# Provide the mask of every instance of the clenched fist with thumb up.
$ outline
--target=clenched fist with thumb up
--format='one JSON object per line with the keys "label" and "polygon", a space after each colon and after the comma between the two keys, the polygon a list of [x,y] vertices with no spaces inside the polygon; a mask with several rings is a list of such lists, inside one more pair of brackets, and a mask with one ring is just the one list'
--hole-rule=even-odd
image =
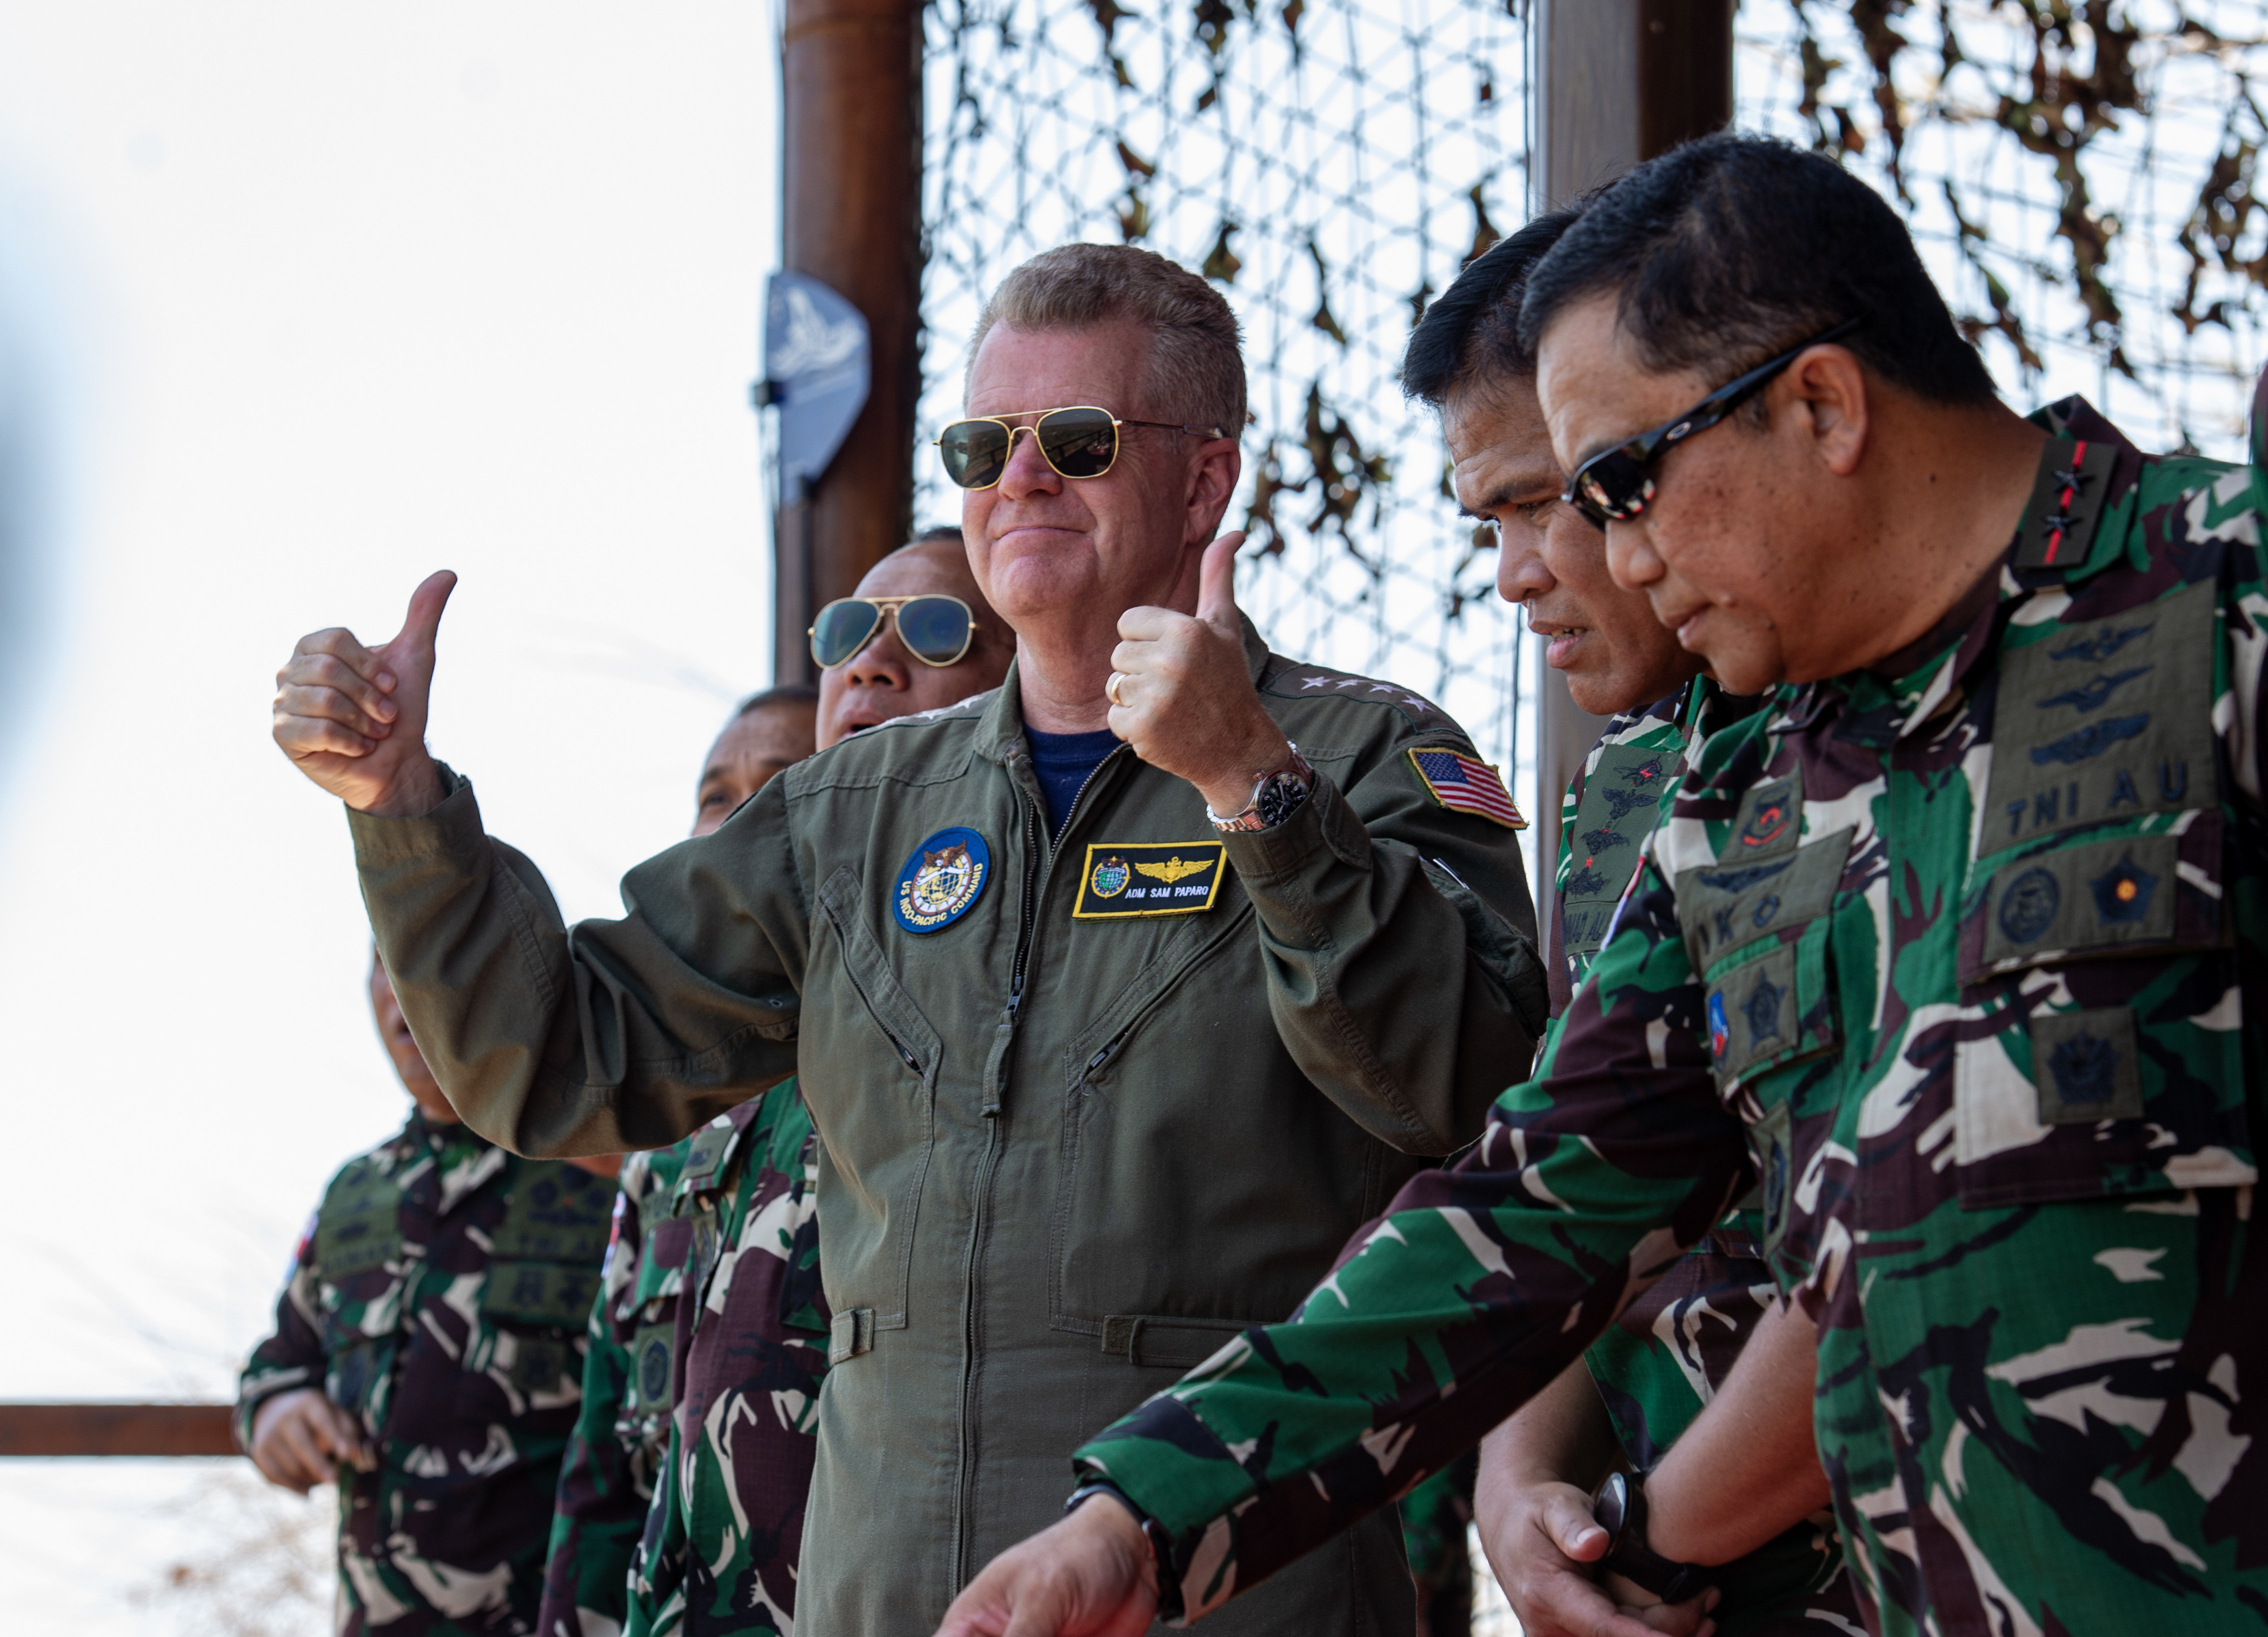
{"label": "clenched fist with thumb up", "polygon": [[439,772],[423,745],[438,623],[457,578],[444,570],[427,578],[412,594],[402,630],[382,646],[367,648],[349,630],[335,627],[303,637],[277,675],[278,689],[272,709],[276,742],[313,782],[357,810],[385,816],[416,816],[432,810],[443,798]]}
{"label": "clenched fist with thumb up", "polygon": [[1245,535],[1233,532],[1211,542],[1202,559],[1199,596],[1194,616],[1152,605],[1128,608],[1118,622],[1121,640],[1113,652],[1108,726],[1145,761],[1195,785],[1213,813],[1226,817],[1246,807],[1261,777],[1286,764],[1291,746],[1258,697],[1243,648],[1241,618],[1234,599],[1233,565]]}

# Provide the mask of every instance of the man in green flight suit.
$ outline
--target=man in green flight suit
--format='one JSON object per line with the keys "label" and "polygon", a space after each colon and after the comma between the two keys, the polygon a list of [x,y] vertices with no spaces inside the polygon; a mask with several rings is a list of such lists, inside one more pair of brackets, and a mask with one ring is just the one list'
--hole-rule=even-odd
{"label": "man in green flight suit", "polygon": [[614,1169],[520,1159],[460,1124],[412,1039],[382,963],[373,960],[369,989],[381,1037],[415,1107],[402,1132],[350,1162],[335,1176],[298,1248],[271,1335],[255,1348],[241,1377],[234,1424],[239,1442],[269,1481],[301,1492],[335,1478],[339,1487],[340,1637],[522,1637],[535,1628],[553,1489],[578,1404],[585,1325],[605,1244]]}
{"label": "man in green flight suit", "polygon": [[[1480,1537],[1528,1637],[1616,1632],[1604,1585],[1632,1604],[1655,1601],[1651,1592],[1595,1562],[1607,1547],[1589,1497],[1616,1453],[1647,1482],[1652,1530],[1712,1568],[1716,1625],[1727,1633],[1833,1633],[1857,1618],[1825,1511],[1830,1499],[1811,1440],[1809,1320],[1778,1300],[1758,1242],[1760,1213],[1745,1208],[1727,1216],[1670,1272],[1632,1302],[1579,1363],[1484,1443],[1477,1466]],[[1411,337],[1402,370],[1404,389],[1440,413],[1461,509],[1497,526],[1499,594],[1521,606],[1580,709],[1612,718],[1566,793],[1553,900],[1543,908],[1556,1017],[1580,982],[1691,745],[1750,712],[1757,701],[1726,697],[1653,613],[1645,594],[1616,586],[1608,570],[1604,533],[1560,496],[1565,483],[1535,392],[1535,358],[1518,339],[1519,308],[1528,273],[1580,215],[1580,202],[1535,219],[1474,262],[1429,307]],[[1406,1530],[1441,1508],[1443,1487],[1471,1467],[1467,1461],[1430,1478],[1401,1503]],[[1696,1471],[1712,1475],[1705,1500],[1683,1486]],[[1673,1461],[1664,1457],[1690,1427],[1698,1429]]]}
{"label": "man in green flight suit", "polygon": [[[1887,203],[1828,161],[1766,140],[1719,136],[1643,165],[1609,189],[1530,276],[1521,330],[1539,345],[1539,390],[1575,500],[1608,523],[1609,563],[1730,689],[1784,685],[1767,708],[1704,745],[1536,1078],[1506,1093],[1471,1156],[1412,1181],[1383,1226],[1287,1324],[1253,1331],[1077,1452],[1085,1495],[1061,1525],[987,1568],[946,1623],[949,1633],[1119,1631],[1208,1613],[1440,1466],[1545,1385],[1756,1180],[1775,1276],[1819,1323],[1815,1434],[1867,1626],[1886,1634],[2257,1630],[2268,1604],[2267,1258],[2249,1239],[2268,977],[2262,740],[2268,608],[2258,468],[2142,455],[2077,399],[2025,421],[2000,406]],[[1644,1546],[1643,1508],[1625,1508],[1609,1527]]]}
{"label": "man in green flight suit", "polygon": [[[815,1205],[816,1137],[793,1079],[726,1113],[672,1148],[630,1156],[600,1303],[594,1308],[583,1419],[563,1469],[542,1626],[543,1637],[785,1632],[792,1618],[829,1316],[818,1282]],[[777,771],[880,722],[948,705],[999,685],[1013,653],[1005,630],[974,584],[958,528],[931,528],[868,571],[854,595],[879,607],[920,596],[958,601],[974,626],[967,651],[946,665],[925,660],[906,647],[894,621],[877,621],[865,644],[848,655],[824,654],[818,689],[775,689],[751,700],[710,754],[697,790],[695,837],[711,834]],[[785,697],[808,699],[793,719],[749,727],[749,717]],[[632,1465],[650,1472],[641,1484],[616,1476]]]}
{"label": "man in green flight suit", "polygon": [[[306,638],[286,667],[275,736],[303,771],[345,800],[376,932],[453,1101],[479,1124],[533,1153],[669,1143],[795,1072],[821,1137],[818,1222],[832,1333],[797,1612],[817,1631],[908,1634],[930,1629],[976,1567],[1047,1517],[1046,1478],[1086,1425],[1132,1406],[1258,1319],[1286,1313],[1404,1179],[1477,1134],[1504,1063],[1531,1058],[1546,1004],[1509,796],[1455,721],[1407,689],[1276,656],[1234,606],[1234,535],[1214,535],[1237,482],[1245,385],[1233,314],[1204,279],[1138,247],[1071,245],[1035,258],[995,291],[975,340],[963,419],[940,437],[976,581],[1018,642],[1009,681],[990,696],[868,729],[777,778],[711,837],[682,843],[625,879],[625,918],[566,928],[521,885],[525,862],[483,834],[470,789],[422,745],[445,576],[421,586],[401,636],[375,651],[337,630]],[[1391,1516],[1284,1577],[1231,1623],[1253,1631],[1409,1631],[1412,1591]],[[950,635],[893,616],[909,643]]]}

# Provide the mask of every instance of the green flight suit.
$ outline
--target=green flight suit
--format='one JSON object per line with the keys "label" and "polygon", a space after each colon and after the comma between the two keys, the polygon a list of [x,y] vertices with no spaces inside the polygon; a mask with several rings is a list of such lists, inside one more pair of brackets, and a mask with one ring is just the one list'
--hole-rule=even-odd
{"label": "green flight suit", "polygon": [[[1118,748],[1091,776],[1054,839],[1021,726],[1018,687],[868,730],[779,775],[711,837],[680,844],[625,878],[625,919],[562,927],[523,859],[484,836],[470,788],[449,775],[444,803],[414,820],[350,815],[366,901],[396,990],[441,1082],[472,1122],[531,1154],[661,1146],[796,1071],[821,1138],[820,1257],[833,1327],[797,1613],[816,1631],[926,1635],[976,1569],[1055,1515],[1063,1458],[1088,1427],[1137,1404],[1253,1323],[1288,1314],[1343,1244],[1423,1163],[1473,1139],[1509,1065],[1530,1061],[1546,1009],[1529,896],[1513,832],[1475,810],[1471,744],[1453,719],[1406,689],[1272,656],[1248,625],[1245,653],[1262,700],[1321,775],[1312,798],[1274,830],[1218,837],[1194,788]],[[1292,1575],[1232,1625],[1300,1633],[1409,1629],[1412,1592],[1390,1516]]]}

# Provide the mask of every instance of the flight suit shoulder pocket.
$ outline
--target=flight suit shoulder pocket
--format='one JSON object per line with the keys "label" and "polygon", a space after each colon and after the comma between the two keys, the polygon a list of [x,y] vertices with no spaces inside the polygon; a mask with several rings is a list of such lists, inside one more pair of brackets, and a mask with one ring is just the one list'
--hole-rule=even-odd
{"label": "flight suit shoulder pocket", "polygon": [[877,1026],[887,1036],[900,1058],[929,1088],[933,1088],[942,1040],[899,981],[885,951],[859,911],[859,883],[854,873],[841,867],[827,881],[821,896],[821,907],[840,940],[846,970]]}

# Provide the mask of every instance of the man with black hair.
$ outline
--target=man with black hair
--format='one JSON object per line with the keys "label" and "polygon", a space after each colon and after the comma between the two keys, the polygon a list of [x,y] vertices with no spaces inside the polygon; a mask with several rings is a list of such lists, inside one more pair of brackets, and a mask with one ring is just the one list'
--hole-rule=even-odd
{"label": "man with black hair", "polygon": [[[1646,1589],[1594,1566],[1608,1546],[1589,1494],[1617,1456],[1650,1481],[1654,1533],[1711,1567],[1719,1631],[1830,1633],[1855,1616],[1811,1434],[1812,1322],[1779,1298],[1763,1254],[1761,1201],[1750,1197],[1718,1223],[1673,1270],[1632,1302],[1580,1362],[1489,1437],[1479,1454],[1432,1476],[1400,1502],[1423,1614],[1431,1609],[1426,1569],[1464,1559],[1453,1483],[1475,1508],[1483,1545],[1528,1637],[1614,1631],[1609,1589],[1632,1607],[1657,1601]],[[1556,1018],[1585,974],[1691,746],[1749,713],[1761,701],[1725,696],[1653,613],[1644,592],[1617,586],[1608,571],[1605,533],[1560,497],[1565,483],[1536,393],[1536,358],[1518,333],[1527,277],[1582,213],[1581,201],[1534,219],[1467,267],[1415,328],[1402,366],[1403,390],[1440,412],[1461,510],[1497,527],[1499,594],[1522,607],[1580,708],[1613,718],[1565,794],[1553,896],[1542,907]],[[1743,1486],[1729,1493],[1725,1480],[1737,1460]]]}
{"label": "man with black hair", "polygon": [[[1593,968],[1530,1080],[1505,1094],[1474,1151],[1406,1184],[1388,1220],[1287,1324],[1253,1331],[1077,1453],[1086,1504],[980,1575],[946,1621],[949,1633],[1128,1630],[1217,1608],[1447,1462],[1547,1384],[1752,1183],[1761,1182],[1774,1276],[1820,1324],[1815,1426],[1867,1626],[1895,1634],[2257,1630],[2268,1605],[2268,1256],[2250,1242],[2268,981],[2262,738],[2268,598],[2261,542],[2268,487],[2254,466],[2145,456],[2076,398],[2026,420],[2000,406],[1888,204],[1828,160],[1761,139],[1718,136],[1643,165],[1605,192],[1531,275],[1521,323],[1572,500],[1608,524],[1609,563],[1729,689],[1779,688],[1770,706],[1703,746]],[[1695,1572],[1650,1547],[1643,1486],[1609,1491],[1609,1554],[1681,1590]]]}

